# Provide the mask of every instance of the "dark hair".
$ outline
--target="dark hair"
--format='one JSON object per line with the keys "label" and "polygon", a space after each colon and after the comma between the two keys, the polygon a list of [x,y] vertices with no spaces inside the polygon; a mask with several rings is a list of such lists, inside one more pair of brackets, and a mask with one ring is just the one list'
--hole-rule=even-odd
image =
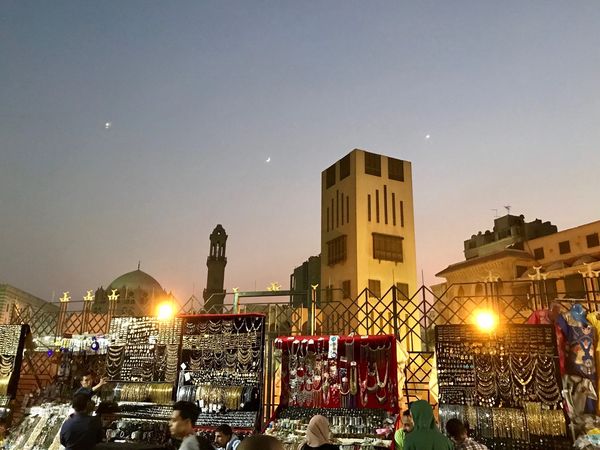
{"label": "dark hair", "polygon": [[402,416],[407,417],[409,417],[411,414],[410,409],[405,409],[407,410],[403,411]]}
{"label": "dark hair", "polygon": [[199,450],[214,450],[214,448],[208,439],[202,436],[197,435],[196,438],[198,444]]}
{"label": "dark hair", "polygon": [[218,432],[219,432],[227,436],[232,436],[233,432],[232,428],[228,425],[224,424],[223,425],[219,425],[219,426],[215,428],[215,433]]}
{"label": "dark hair", "polygon": [[276,437],[268,435],[252,435],[242,440],[238,447],[238,450],[278,450],[283,448],[283,446],[279,440]]}
{"label": "dark hair", "polygon": [[200,412],[198,407],[194,403],[185,401],[177,401],[173,406],[173,411],[179,411],[180,417],[185,420],[190,419],[192,426],[194,426],[198,418]]}
{"label": "dark hair", "polygon": [[88,376],[94,377],[95,376],[94,372],[90,369],[85,369],[87,370],[84,370],[81,376],[81,378]]}
{"label": "dark hair", "polygon": [[455,418],[452,418],[447,421],[446,426],[446,430],[449,436],[456,439],[460,438],[464,434],[466,433],[466,429],[464,425],[460,420]]}
{"label": "dark hair", "polygon": [[78,412],[82,412],[86,410],[90,401],[90,399],[89,395],[81,393],[77,394],[75,394],[72,400],[72,405],[75,411]]}

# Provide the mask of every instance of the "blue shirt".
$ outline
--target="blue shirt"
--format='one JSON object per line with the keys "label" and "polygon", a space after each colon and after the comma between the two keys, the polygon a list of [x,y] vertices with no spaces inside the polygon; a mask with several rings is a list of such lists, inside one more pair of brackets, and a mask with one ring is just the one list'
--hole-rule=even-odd
{"label": "blue shirt", "polygon": [[60,443],[68,450],[93,450],[97,443],[101,442],[103,435],[101,423],[98,417],[93,417],[86,414],[76,413],[69,417],[61,427],[60,436]]}

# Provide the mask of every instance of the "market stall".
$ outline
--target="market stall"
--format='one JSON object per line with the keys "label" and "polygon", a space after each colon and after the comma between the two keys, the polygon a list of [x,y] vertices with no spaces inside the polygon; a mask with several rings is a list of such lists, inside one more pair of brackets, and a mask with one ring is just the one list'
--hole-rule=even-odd
{"label": "market stall", "polygon": [[113,413],[114,419],[106,430],[107,441],[120,441],[162,445],[169,440],[168,421],[171,415],[174,390],[176,386],[180,357],[181,319],[164,320],[153,317],[122,317],[111,320],[109,332],[110,345],[108,346],[106,358],[106,376],[109,380],[108,388],[102,390],[103,401],[114,402],[118,405],[118,411]]}
{"label": "market stall", "polygon": [[214,315],[181,315],[183,329],[182,338],[181,366],[177,399],[197,402],[201,410],[196,426],[205,433],[207,438],[211,439],[214,428],[221,424],[230,425],[238,435],[246,435],[259,429],[262,405],[262,387],[264,376],[264,367],[263,354],[265,335],[265,316],[261,314],[240,314]]}
{"label": "market stall", "polygon": [[0,325],[0,407],[7,407],[11,399],[15,398],[17,391],[18,384],[25,345],[25,341],[30,332],[29,325]]}
{"label": "market stall", "polygon": [[436,356],[439,393],[439,406],[440,424],[443,429],[448,419],[457,418],[468,424],[475,439],[484,443],[491,449],[510,448],[536,449],[549,448],[558,449],[571,447],[571,441],[568,437],[566,419],[562,407],[562,389],[554,327],[550,325],[506,325],[494,331],[483,331],[473,325],[441,325],[436,328]]}
{"label": "market stall", "polygon": [[281,402],[270,426],[269,433],[275,434],[291,448],[302,440],[306,425],[312,416],[319,414],[328,417],[334,438],[343,445],[374,446],[389,446],[392,442],[381,438],[388,434],[391,415],[398,413],[398,381],[395,337],[386,335],[376,336],[311,336],[281,337],[276,340],[276,346],[281,352],[282,369],[281,376]]}

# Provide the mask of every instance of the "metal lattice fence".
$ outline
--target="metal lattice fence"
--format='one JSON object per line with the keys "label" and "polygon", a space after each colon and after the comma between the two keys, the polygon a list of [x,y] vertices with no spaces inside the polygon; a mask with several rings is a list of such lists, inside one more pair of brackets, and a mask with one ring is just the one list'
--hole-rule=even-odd
{"label": "metal lattice fence", "polygon": [[[498,316],[500,323],[513,324],[525,323],[533,311],[557,302],[566,310],[575,302],[583,303],[591,312],[600,310],[600,294],[597,279],[584,279],[583,288],[574,299],[570,292],[559,292],[549,287],[546,280],[517,281],[511,282],[492,281],[481,283],[465,283],[449,285],[439,293],[423,285],[409,297],[394,285],[380,296],[365,288],[356,298],[312,303],[310,293],[268,293],[271,301],[243,298],[239,301],[213,305],[207,310],[201,308],[198,301],[192,298],[181,307],[180,314],[203,313],[229,314],[239,312],[266,314],[265,378],[264,401],[265,420],[269,418],[279,402],[281,359],[272,342],[279,336],[302,335],[348,335],[353,333],[363,335],[393,334],[396,338],[403,395],[406,402],[418,398],[429,399],[429,375],[432,369],[435,326],[445,324],[466,324],[472,322],[474,312],[481,309],[494,311]],[[83,304],[50,305],[37,309],[27,307],[14,309],[11,315],[11,323],[29,323],[34,336],[40,336],[90,333],[99,334],[107,332],[112,314],[92,313],[92,301]],[[37,359],[32,359],[29,370],[43,374],[53,371],[46,361],[40,360],[40,368],[35,367]],[[294,306],[290,300],[294,294],[300,295],[308,300],[304,306]]]}

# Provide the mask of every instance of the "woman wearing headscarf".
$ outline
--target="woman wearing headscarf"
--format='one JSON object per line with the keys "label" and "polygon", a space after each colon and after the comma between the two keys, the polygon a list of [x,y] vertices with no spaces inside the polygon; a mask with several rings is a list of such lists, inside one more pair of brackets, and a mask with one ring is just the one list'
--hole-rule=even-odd
{"label": "woman wearing headscarf", "polygon": [[311,418],[307,427],[305,440],[298,446],[298,450],[340,450],[338,445],[332,444],[330,440],[330,431],[328,419],[321,415],[316,415]]}

